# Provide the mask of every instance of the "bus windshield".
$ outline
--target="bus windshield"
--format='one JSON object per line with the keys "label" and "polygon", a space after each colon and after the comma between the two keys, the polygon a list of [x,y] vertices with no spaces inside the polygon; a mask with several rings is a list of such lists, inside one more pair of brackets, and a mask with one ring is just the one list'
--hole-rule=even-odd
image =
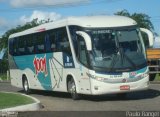
{"label": "bus windshield", "polygon": [[81,31],[83,31],[87,33],[91,38],[92,42],[92,49],[93,50],[89,51],[89,57],[90,63],[93,69],[99,71],[118,72],[126,72],[135,70],[140,69],[146,66],[146,60],[144,47],[142,43],[143,43],[140,34],[140,30],[135,26],[130,26],[132,27],[127,27],[109,28],[111,29],[105,28],[90,28],[84,29],[86,28],[81,28]]}
{"label": "bus windshield", "polygon": [[138,29],[134,28],[129,28],[125,29],[101,29],[87,30],[86,32],[91,36],[92,42],[92,46],[93,48],[91,52],[90,53],[91,63],[93,67],[93,68],[104,69],[108,69],[108,71],[118,71],[116,72],[125,71],[129,71],[139,69],[143,66],[143,68],[146,64],[146,62],[144,52],[140,38],[139,31]]}

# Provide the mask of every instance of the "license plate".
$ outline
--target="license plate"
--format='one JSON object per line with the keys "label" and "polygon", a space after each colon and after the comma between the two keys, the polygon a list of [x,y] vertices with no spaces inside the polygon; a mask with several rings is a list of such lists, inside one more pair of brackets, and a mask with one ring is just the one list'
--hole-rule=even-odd
{"label": "license plate", "polygon": [[120,86],[120,90],[130,90],[130,86],[128,85],[122,85],[124,86]]}

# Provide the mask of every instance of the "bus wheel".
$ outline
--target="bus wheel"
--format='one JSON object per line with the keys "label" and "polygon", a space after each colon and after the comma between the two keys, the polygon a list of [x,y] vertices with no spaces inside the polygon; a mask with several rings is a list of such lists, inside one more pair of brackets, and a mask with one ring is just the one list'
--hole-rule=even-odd
{"label": "bus wheel", "polygon": [[154,81],[154,80],[156,76],[156,74],[149,74],[149,79],[150,81]]}
{"label": "bus wheel", "polygon": [[68,91],[71,95],[72,99],[75,100],[79,99],[79,96],[76,91],[76,86],[74,81],[73,78],[69,80],[67,84],[68,90]]}
{"label": "bus wheel", "polygon": [[23,89],[26,94],[29,94],[30,91],[28,82],[27,78],[24,78],[23,81]]}

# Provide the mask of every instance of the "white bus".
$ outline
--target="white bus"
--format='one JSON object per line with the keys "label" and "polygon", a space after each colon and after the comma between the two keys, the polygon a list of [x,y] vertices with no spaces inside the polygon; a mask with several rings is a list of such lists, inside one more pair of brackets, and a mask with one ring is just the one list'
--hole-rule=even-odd
{"label": "white bus", "polygon": [[[144,44],[141,34],[140,28],[137,27],[137,23],[130,18],[118,16],[88,16],[84,17],[74,17],[41,25],[21,32],[10,35],[9,40],[9,61],[11,84],[14,86],[23,88],[26,93],[29,93],[30,89],[46,90],[64,92],[70,92],[73,99],[77,99],[80,94],[98,95],[107,94],[125,94],[128,92],[143,90],[148,88],[149,82],[148,70]],[[152,41],[153,36],[151,32],[145,29],[141,29],[142,31],[147,33],[151,42],[150,45],[152,45]]]}

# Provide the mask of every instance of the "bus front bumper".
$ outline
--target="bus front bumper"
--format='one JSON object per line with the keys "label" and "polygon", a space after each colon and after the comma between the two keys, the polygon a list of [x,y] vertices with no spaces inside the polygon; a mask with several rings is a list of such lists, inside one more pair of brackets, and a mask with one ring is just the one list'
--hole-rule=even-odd
{"label": "bus front bumper", "polygon": [[109,94],[124,93],[128,92],[139,91],[148,89],[149,85],[149,76],[148,76],[144,78],[135,82],[118,83],[109,83],[98,81],[94,79],[91,79],[92,85],[91,87],[92,95],[98,95]]}

